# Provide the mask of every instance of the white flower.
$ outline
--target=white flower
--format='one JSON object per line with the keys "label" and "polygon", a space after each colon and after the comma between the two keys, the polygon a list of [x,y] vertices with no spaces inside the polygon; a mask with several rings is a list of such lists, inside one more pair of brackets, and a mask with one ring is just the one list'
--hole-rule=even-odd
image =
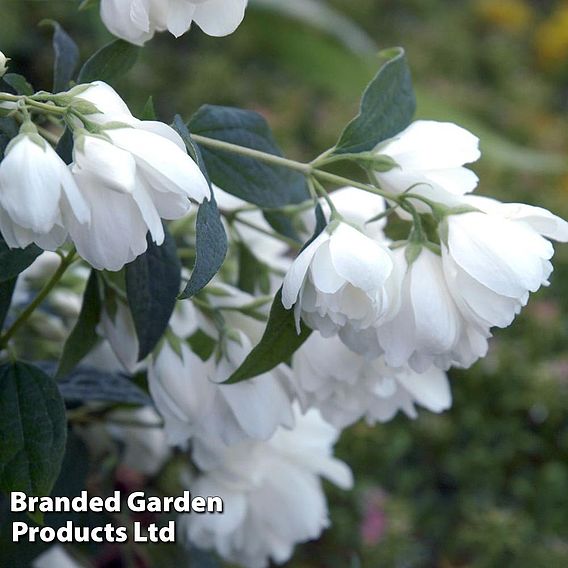
{"label": "white flower", "polygon": [[450,290],[457,304],[465,317],[482,331],[494,326],[507,327],[527,302],[530,292],[535,292],[543,285],[548,285],[548,279],[553,269],[550,260],[554,252],[551,244],[546,238],[568,242],[568,223],[544,209],[521,204],[502,204],[494,200],[470,197],[466,200],[468,204],[488,212],[480,211],[448,216],[442,229],[442,254],[444,273]]}
{"label": "white flower", "polygon": [[185,531],[190,542],[201,548],[213,549],[227,561],[249,568],[265,568],[271,560],[280,565],[291,558],[295,544],[318,538],[329,523],[327,505],[320,478],[325,477],[343,489],[352,487],[352,476],[348,466],[333,457],[332,449],[339,433],[322,419],[316,411],[312,410],[302,417],[297,413],[296,426],[293,430],[279,429],[268,442],[248,442],[229,448],[219,448],[199,440],[195,442],[194,460],[204,473],[191,487],[192,494],[208,496],[220,496],[224,502],[224,513],[208,515],[184,515],[179,518],[180,528]]}
{"label": "white flower", "polygon": [[[140,121],[131,116],[123,101],[108,85],[99,82],[84,90],[76,88],[76,97],[93,103],[102,112],[89,115],[89,120],[100,123],[103,130],[101,135],[93,135],[80,128],[75,130],[75,142],[71,170],[81,193],[88,205],[91,215],[91,223],[87,229],[79,223],[79,218],[70,218],[69,232],[79,254],[97,269],[118,270],[148,249],[146,236],[149,231],[153,241],[160,246],[165,238],[161,219],[177,219],[185,215],[191,206],[190,199],[200,203],[211,196],[208,184],[198,166],[187,153],[182,139],[173,129],[162,123],[151,121]],[[105,120],[114,124],[105,128]],[[122,128],[117,122],[124,123]]]}
{"label": "white flower", "polygon": [[0,51],[0,78],[5,74],[8,68],[6,63],[10,60]]}
{"label": "white flower", "polygon": [[446,283],[441,257],[424,246],[410,267],[406,259],[408,248],[397,249],[394,253],[395,260],[402,265],[405,275],[402,284],[400,310],[394,318],[377,328],[377,339],[387,364],[392,367],[400,367],[408,365],[421,374],[434,364],[442,369],[448,369],[452,364],[468,368],[480,357],[486,354],[488,332],[482,333],[466,321],[458,308]]}
{"label": "white flower", "polygon": [[439,413],[451,407],[451,393],[448,380],[444,372],[433,367],[421,375],[406,368],[393,368],[386,365],[384,358],[368,359],[351,351],[336,337],[326,339],[314,332],[293,357],[293,373],[300,399],[304,407],[316,407],[326,420],[338,428],[344,428],[364,417],[369,424],[390,421],[400,410],[411,418],[416,418],[415,404],[434,412]]}
{"label": "white flower", "polygon": [[299,324],[300,315],[311,328],[319,330],[324,336],[331,336],[347,326],[358,330],[365,329],[381,321],[386,321],[395,314],[398,307],[398,284],[390,251],[387,247],[367,237],[362,233],[344,222],[333,222],[297,257],[284,279],[282,297],[283,306],[288,310],[295,304],[296,320]]}
{"label": "white flower", "polygon": [[7,147],[4,159],[0,164],[0,230],[7,244],[12,248],[24,248],[33,242],[46,250],[54,250],[64,242],[67,236],[67,227],[72,217],[80,230],[87,230],[90,219],[89,209],[66,165],[49,144],[37,134],[36,128],[30,123],[25,123],[22,127],[20,135],[13,139]]}
{"label": "white flower", "polygon": [[134,44],[141,45],[153,37],[155,32],[167,30],[177,38],[188,31],[193,20],[207,34],[213,36],[225,36],[235,31],[243,19],[248,0],[101,0],[101,17],[106,26],[113,34]]}
{"label": "white flower", "polygon": [[291,389],[283,369],[279,368],[255,378],[232,385],[219,384],[226,380],[240,365],[251,350],[251,342],[242,332],[238,332],[235,338],[227,338],[220,360],[213,354],[209,360],[203,361],[184,343],[180,343],[178,353],[167,341],[149,367],[149,384],[151,395],[164,419],[167,436],[172,445],[183,445],[194,435],[206,436],[227,444],[233,444],[249,438],[265,440],[269,438],[279,425],[293,426],[291,406]]}
{"label": "white flower", "polygon": [[405,130],[393,138],[381,143],[375,150],[377,154],[389,156],[396,164],[390,171],[375,171],[374,175],[382,188],[395,193],[402,193],[412,188],[412,193],[426,193],[434,199],[445,201],[445,194],[463,195],[474,190],[478,182],[477,176],[463,165],[479,160],[478,138],[466,130],[454,124],[420,120],[413,123]]}

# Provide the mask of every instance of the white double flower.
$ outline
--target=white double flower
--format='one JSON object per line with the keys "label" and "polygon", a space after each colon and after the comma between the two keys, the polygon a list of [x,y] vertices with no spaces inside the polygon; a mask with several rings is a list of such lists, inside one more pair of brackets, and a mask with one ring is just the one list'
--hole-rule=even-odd
{"label": "white double flower", "polygon": [[54,250],[63,244],[68,234],[67,228],[72,221],[86,231],[91,219],[89,206],[79,190],[76,182],[66,165],[49,144],[39,135],[35,126],[27,121],[21,128],[19,135],[11,141],[6,150],[4,159],[0,163],[0,232],[10,248],[24,248],[33,243],[47,250]]}
{"label": "white double flower", "polygon": [[147,233],[158,246],[165,238],[161,219],[176,220],[187,213],[192,202],[199,203],[210,198],[209,186],[198,166],[187,153],[182,139],[172,128],[160,122],[139,120],[133,117],[125,103],[111,87],[101,82],[76,87],[63,96],[76,103],[89,104],[99,112],[87,114],[87,120],[98,128],[93,134],[77,124],[74,130],[73,162],[68,168],[47,142],[41,138],[32,123],[25,123],[19,136],[12,141],[0,166],[0,229],[9,247],[24,247],[33,242],[48,250],[54,250],[70,236],[79,254],[95,268],[117,271],[147,250]]}
{"label": "white double flower", "polygon": [[295,305],[295,316],[298,327],[301,317],[311,327],[320,331],[324,336],[329,337],[346,328],[362,330],[393,317],[398,309],[398,281],[392,256],[387,246],[366,236],[345,222],[334,221],[297,257],[284,279],[282,297],[283,306],[288,309]]}
{"label": "white double flower", "polygon": [[115,35],[134,44],[142,45],[154,36],[155,32],[168,31],[177,38],[189,30],[193,21],[207,34],[213,36],[225,36],[235,31],[243,19],[248,0],[101,0],[101,18],[108,29]]}

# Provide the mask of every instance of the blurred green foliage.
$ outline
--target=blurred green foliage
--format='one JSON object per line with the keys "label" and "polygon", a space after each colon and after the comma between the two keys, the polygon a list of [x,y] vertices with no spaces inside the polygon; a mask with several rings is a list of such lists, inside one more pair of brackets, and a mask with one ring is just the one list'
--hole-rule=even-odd
{"label": "blurred green foliage", "polygon": [[[512,328],[496,332],[489,357],[467,372],[453,372],[454,408],[440,417],[424,413],[414,422],[402,417],[372,430],[361,424],[346,432],[337,448],[340,456],[352,465],[358,484],[351,494],[329,488],[333,525],[320,542],[301,546],[291,566],[296,568],[455,567],[568,567],[568,248],[559,246],[552,288],[538,294]],[[457,121],[480,135],[485,156],[475,167],[482,181],[479,190],[504,200],[536,203],[568,216],[568,120],[568,1],[552,0],[335,0],[329,2],[355,21],[382,47],[401,45],[407,49],[417,88],[420,116]],[[152,94],[160,117],[167,121],[177,112],[187,117],[203,103],[234,105],[261,111],[269,120],[288,155],[308,159],[333,144],[344,123],[355,113],[361,91],[375,69],[374,56],[357,56],[322,31],[266,11],[250,9],[243,26],[231,38],[211,39],[196,30],[177,41],[166,35],[159,36],[144,49],[138,65],[117,87],[138,113]],[[13,59],[12,70],[26,74],[37,88],[50,89],[52,55],[48,30],[36,26],[46,16],[60,21],[79,43],[84,59],[111,37],[101,26],[96,11],[75,12],[76,1],[0,0],[0,49]]]}

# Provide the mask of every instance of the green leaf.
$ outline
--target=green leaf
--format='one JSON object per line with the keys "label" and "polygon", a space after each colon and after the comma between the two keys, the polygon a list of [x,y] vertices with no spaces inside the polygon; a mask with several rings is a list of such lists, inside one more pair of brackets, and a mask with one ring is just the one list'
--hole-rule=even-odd
{"label": "green leaf", "polygon": [[290,216],[280,211],[275,210],[271,211],[264,211],[264,216],[266,220],[275,231],[280,234],[297,241],[301,244],[299,237],[290,217]]}
{"label": "green leaf", "polygon": [[293,354],[308,338],[313,331],[301,323],[301,333],[297,334],[293,310],[286,310],[282,304],[281,289],[277,293],[272,305],[266,329],[258,345],[256,345],[242,364],[224,384],[235,384],[268,372],[278,365],[289,360]]}
{"label": "green leaf", "polygon": [[66,128],[57,145],[56,150],[57,153],[66,164],[70,164],[73,160],[73,148],[74,144],[72,131],[68,128]]}
{"label": "green leaf", "polygon": [[168,327],[168,323],[173,312],[181,284],[181,267],[177,254],[175,241],[164,226],[165,238],[163,245],[157,246],[148,235],[148,250],[131,263],[126,266],[126,288],[128,301],[133,318],[139,343],[139,360],[145,358],[154,348],[160,340]]}
{"label": "green leaf", "polygon": [[245,243],[239,242],[238,247],[239,272],[238,277],[237,287],[242,290],[252,295],[255,294],[257,287],[257,283],[266,271],[266,267],[257,259],[249,248]]}
{"label": "green leaf", "polygon": [[5,150],[12,138],[18,135],[19,128],[17,123],[14,118],[10,117],[0,118],[0,161],[3,159]]}
{"label": "green leaf", "polygon": [[21,75],[14,73],[6,73],[2,78],[6,84],[8,84],[19,95],[23,95],[30,96],[34,94],[34,89],[30,83]]}
{"label": "green leaf", "polygon": [[33,244],[23,249],[10,249],[0,234],[0,282],[11,280],[32,264],[37,257],[43,252],[40,248]]}
{"label": "green leaf", "polygon": [[112,84],[125,75],[135,65],[140,49],[140,48],[122,40],[116,40],[98,51],[86,61],[79,74],[78,83],[88,83],[99,80]]}
{"label": "green leaf", "polygon": [[[305,177],[299,173],[284,167],[265,164],[255,159],[216,149],[201,146],[203,158],[212,182],[228,192],[248,202],[253,203],[262,208],[278,208],[291,204],[296,204],[306,201],[309,197]],[[264,118],[256,112],[227,107],[205,105],[199,109],[189,122],[189,129],[192,133],[250,148],[278,156],[282,155]]]}
{"label": "green leaf", "polygon": [[358,153],[371,150],[381,142],[396,135],[407,127],[412,120],[416,109],[416,104],[410,72],[403,48],[393,48],[383,51],[379,54],[385,61],[376,75],[364,92],[359,113],[348,125],[343,132],[334,150],[335,154]]}
{"label": "green leaf", "polygon": [[211,199],[202,203],[197,214],[196,233],[196,261],[189,281],[179,299],[186,299],[192,297],[205,287],[218,272],[224,261],[228,246],[226,234],[213,193]]}
{"label": "green leaf", "polygon": [[49,495],[54,483],[58,476],[65,449],[66,435],[66,420],[64,403],[53,379],[36,367],[22,362],[0,365],[0,488],[3,492],[22,491],[29,495],[38,496]]}
{"label": "green leaf", "polygon": [[147,100],[140,116],[140,120],[156,120],[157,117],[154,104],[153,98],[151,95]]}
{"label": "green leaf", "polygon": [[80,362],[95,346],[99,339],[96,328],[100,320],[100,316],[102,307],[96,271],[92,270],[84,293],[82,307],[77,321],[64,346],[57,371],[56,377],[61,377],[71,372]]}
{"label": "green leaf", "polygon": [[112,373],[93,368],[80,366],[67,376],[57,383],[60,392],[65,401],[72,402],[89,402],[93,401],[104,402],[114,402],[123,404],[146,405],[151,405],[152,401],[147,394],[143,391],[125,374],[116,372]]}
{"label": "green leaf", "polygon": [[0,283],[0,332],[2,329],[7,315],[10,308],[11,302],[17,279],[17,276],[15,278],[1,282]]}
{"label": "green leaf", "polygon": [[[196,259],[190,279],[179,299],[186,299],[192,297],[205,287],[220,269],[225,259],[228,248],[228,241],[214,195],[211,189],[211,199],[202,203],[199,207],[196,224]],[[208,174],[199,148],[195,143],[181,117],[177,115],[174,120],[174,127],[183,139],[189,154],[199,166],[210,184]]]}
{"label": "green leaf", "polygon": [[55,57],[53,75],[53,92],[56,93],[63,91],[68,88],[70,82],[78,65],[80,56],[78,48],[75,42],[66,32],[59,23],[53,20],[43,20],[40,25],[47,25],[52,26],[54,31],[53,40],[53,46]]}

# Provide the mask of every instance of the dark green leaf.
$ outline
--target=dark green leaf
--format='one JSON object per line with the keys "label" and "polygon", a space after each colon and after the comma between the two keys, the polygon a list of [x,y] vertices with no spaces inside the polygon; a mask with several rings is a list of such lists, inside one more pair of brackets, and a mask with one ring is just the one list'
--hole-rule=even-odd
{"label": "dark green leaf", "polygon": [[136,62],[140,48],[122,40],[117,40],[102,48],[89,58],[80,71],[78,79],[78,83],[87,83],[99,80],[112,84],[117,80],[121,78],[133,67]]}
{"label": "dark green leaf", "polygon": [[70,129],[66,128],[64,132],[57,145],[56,149],[57,153],[66,164],[70,164],[73,160],[73,135]]}
{"label": "dark green leaf", "polygon": [[[24,522],[30,525],[36,526],[25,513],[10,513],[8,499],[6,499],[5,508],[0,514],[0,566],[7,568],[30,568],[34,559],[54,544],[37,539],[33,542],[14,542],[12,538],[12,522]],[[71,431],[67,441],[65,455],[59,476],[53,488],[52,495],[72,498],[80,495],[81,491],[86,489],[86,481],[89,470],[89,452],[83,441]],[[70,521],[77,526],[91,526],[95,525],[93,513],[82,513],[71,511],[64,514],[54,512],[44,514],[43,525],[58,529]]]}
{"label": "dark green leaf", "polygon": [[212,355],[217,345],[217,342],[206,334],[201,330],[197,330],[187,341],[193,352],[204,361],[207,361]]}
{"label": "dark green leaf", "polygon": [[10,249],[0,234],[0,282],[12,279],[32,264],[37,257],[43,252],[40,248],[35,245],[30,245],[24,249]]}
{"label": "dark green leaf", "polygon": [[2,329],[11,304],[12,298],[16,283],[17,277],[1,282],[0,283],[0,332]]}
{"label": "dark green leaf", "polygon": [[152,404],[150,399],[126,374],[108,372],[93,368],[80,366],[62,380],[58,381],[57,385],[64,399],[69,402],[87,402],[91,401],[114,402],[125,404],[146,405]]}
{"label": "dark green leaf", "polygon": [[66,424],[65,409],[61,396],[52,378],[36,367],[25,363],[18,362],[0,365],[0,489],[5,492],[14,491],[23,491],[29,495],[40,496],[49,495],[53,485],[58,476],[65,449],[66,433]]}
{"label": "dark green leaf", "polygon": [[12,139],[18,135],[18,125],[14,118],[0,118],[0,161],[2,160],[6,148]]}
{"label": "dark green leaf", "polygon": [[148,235],[148,250],[131,263],[126,266],[126,286],[128,301],[133,318],[139,342],[139,359],[146,357],[154,348],[162,337],[167,328],[169,320],[173,312],[181,284],[181,267],[177,254],[175,241],[164,226],[166,236],[163,245],[157,246]]}
{"label": "dark green leaf", "polygon": [[351,121],[342,134],[334,150],[335,154],[358,153],[371,150],[381,142],[396,135],[409,125],[415,113],[416,105],[411,76],[403,48],[393,48],[380,53],[381,58],[386,60],[375,77],[364,92],[358,116]]}
{"label": "dark green leaf", "polygon": [[[212,191],[210,200],[202,203],[199,208],[196,224],[196,261],[189,281],[180,298],[185,299],[192,297],[207,285],[220,269],[225,259],[228,248],[228,241],[218,208]],[[198,164],[205,176],[209,180],[206,168],[199,148],[192,139],[186,126],[179,115],[174,118],[174,127],[183,139],[189,154]]]}
{"label": "dark green leaf", "polygon": [[[292,204],[298,204],[310,198],[304,175],[284,167],[269,165],[258,160],[228,152],[202,146],[203,158],[212,182],[233,195],[264,208],[277,208]],[[282,155],[264,118],[259,113],[233,108],[207,105],[200,108],[190,121],[189,129],[192,133],[250,148],[278,156]]]}
{"label": "dark green leaf", "polygon": [[74,41],[66,32],[58,22],[51,20],[45,20],[41,23],[52,26],[54,30],[53,41],[53,46],[55,57],[54,61],[53,82],[53,92],[57,93],[67,89],[77,67],[80,57],[78,48]]}
{"label": "dark green leaf", "polygon": [[257,283],[263,272],[266,272],[266,268],[257,259],[245,243],[239,242],[238,247],[239,273],[237,287],[242,290],[252,295],[255,294],[257,287]]}
{"label": "dark green leaf", "polygon": [[274,230],[280,234],[297,241],[300,245],[300,240],[290,217],[284,213],[275,210],[273,211],[265,211],[264,216],[266,220]]}
{"label": "dark green leaf", "polygon": [[196,233],[196,261],[189,281],[180,298],[185,299],[192,297],[206,286],[219,270],[223,263],[226,255],[228,246],[226,233],[222,222],[213,193],[211,199],[202,203],[197,214]]}
{"label": "dark green leaf", "polygon": [[256,345],[242,364],[224,384],[235,384],[255,377],[271,370],[278,365],[289,360],[295,351],[308,339],[312,331],[301,323],[301,333],[297,334],[293,310],[286,310],[282,304],[281,290],[279,290],[272,305],[266,329],[258,345]]}
{"label": "dark green leaf", "polygon": [[64,346],[56,376],[61,377],[71,372],[79,363],[95,346],[99,339],[96,329],[99,322],[102,307],[98,284],[97,273],[92,270],[84,293],[82,307],[77,321]]}

